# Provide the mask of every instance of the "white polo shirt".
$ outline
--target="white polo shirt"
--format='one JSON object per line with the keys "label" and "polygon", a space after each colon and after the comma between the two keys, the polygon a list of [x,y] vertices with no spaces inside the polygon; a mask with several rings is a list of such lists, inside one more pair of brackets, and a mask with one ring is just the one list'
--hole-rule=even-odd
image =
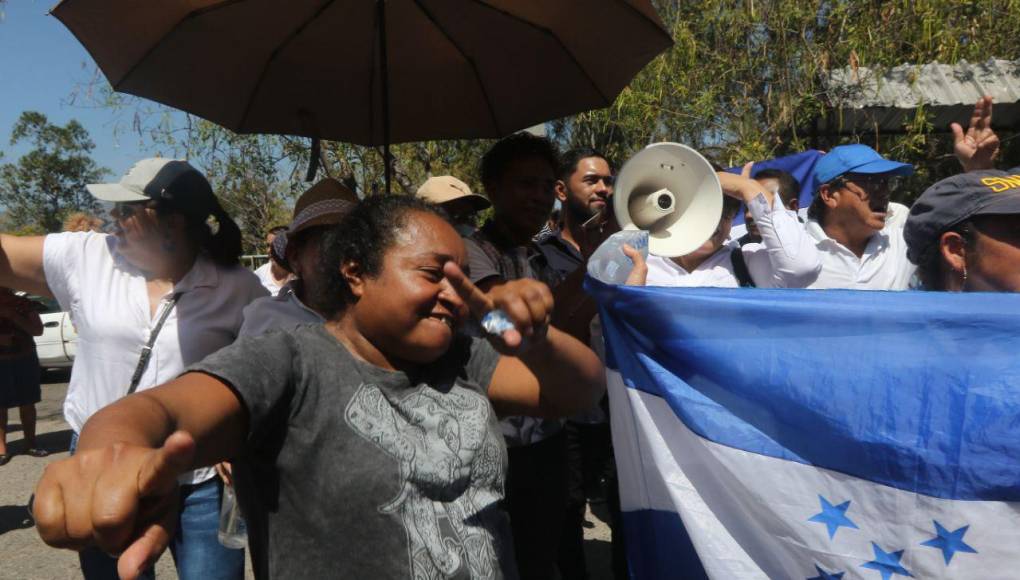
{"label": "white polo shirt", "polygon": [[902,204],[889,203],[889,215],[885,227],[870,238],[861,257],[857,256],[845,246],[828,236],[817,221],[809,220],[805,225],[805,229],[814,241],[821,260],[821,272],[807,287],[813,289],[899,290],[908,289],[916,268],[907,258],[905,241],[903,237],[903,231],[909,209]]}
{"label": "white polo shirt", "polygon": [[812,239],[805,233],[803,225],[799,221],[796,213],[783,207],[779,196],[774,196],[772,206],[768,205],[763,195],[759,194],[749,205],[753,217],[759,228],[762,238],[762,243],[746,244],[742,249],[736,241],[730,241],[702,263],[690,273],[671,259],[650,255],[647,260],[648,272],[646,285],[651,286],[684,287],[739,287],[739,282],[733,268],[731,253],[738,251],[742,253],[750,275],[756,286],[761,288],[786,287],[798,288],[803,287],[816,277],[820,269],[819,256]]}
{"label": "white polo shirt", "polygon": [[268,296],[257,299],[245,307],[243,311],[243,322],[239,332],[239,336],[258,336],[270,330],[279,329],[288,330],[302,324],[315,323],[321,324],[325,322],[324,318],[316,312],[302,303],[295,293],[293,288],[294,280],[284,285],[276,296]]}
{"label": "white polo shirt", "polygon": [[[162,308],[151,315],[146,281],[142,273],[115,254],[116,237],[90,232],[51,234],[44,239],[43,266],[48,286],[64,310],[70,313],[78,334],[77,353],[64,405],[64,417],[74,430],[79,433],[87,420],[100,409],[125,396],[142,350]],[[201,254],[192,268],[163,300],[169,300],[173,293],[181,292],[180,298],[157,336],[149,363],[138,386],[139,392],[174,379],[189,365],[197,362],[235,340],[242,322],[242,310],[251,300],[268,294],[253,273],[239,266],[230,268],[220,267]],[[190,481],[182,477],[182,483],[196,483],[208,479],[212,472],[204,469],[196,471]]]}
{"label": "white polo shirt", "polygon": [[278,285],[273,277],[271,270],[272,264],[271,260],[267,262],[255,270],[254,273],[258,278],[263,287],[268,291],[271,296],[275,296],[278,295],[284,285]]}

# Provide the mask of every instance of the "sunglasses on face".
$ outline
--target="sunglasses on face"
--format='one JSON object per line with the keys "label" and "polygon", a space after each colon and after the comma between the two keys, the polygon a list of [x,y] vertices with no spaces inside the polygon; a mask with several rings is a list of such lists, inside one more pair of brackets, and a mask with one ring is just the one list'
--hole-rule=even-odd
{"label": "sunglasses on face", "polygon": [[886,176],[853,175],[845,177],[841,177],[834,182],[834,186],[845,189],[848,184],[854,184],[860,189],[866,192],[876,192],[887,191],[891,188],[892,182],[890,178]]}
{"label": "sunglasses on face", "polygon": [[121,202],[115,203],[112,212],[113,217],[117,219],[128,219],[132,217],[137,213],[147,208],[150,202],[146,201],[138,201],[134,202]]}

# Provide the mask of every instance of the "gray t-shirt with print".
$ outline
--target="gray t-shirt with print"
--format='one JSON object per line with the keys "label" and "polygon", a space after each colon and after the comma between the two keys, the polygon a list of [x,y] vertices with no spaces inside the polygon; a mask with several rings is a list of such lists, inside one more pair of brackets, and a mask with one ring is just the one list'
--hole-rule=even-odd
{"label": "gray t-shirt with print", "polygon": [[501,508],[507,453],[486,391],[499,357],[486,341],[458,336],[449,352],[417,376],[384,370],[354,358],[322,325],[307,325],[240,340],[190,368],[223,379],[236,391],[249,415],[249,431],[245,454],[233,462],[238,495],[246,520],[256,578],[493,579],[516,577],[508,517]]}

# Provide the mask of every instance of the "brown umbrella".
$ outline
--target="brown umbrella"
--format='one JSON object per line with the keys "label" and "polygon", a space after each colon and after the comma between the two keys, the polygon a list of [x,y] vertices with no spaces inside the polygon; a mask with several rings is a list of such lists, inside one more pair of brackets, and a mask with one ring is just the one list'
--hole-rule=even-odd
{"label": "brown umbrella", "polygon": [[610,105],[636,72],[673,42],[648,0],[287,0],[164,0],[144,3],[137,0],[64,0],[51,11],[86,47],[116,91],[142,96],[192,113],[240,133],[292,134],[375,146],[420,140],[497,137],[540,122]]}

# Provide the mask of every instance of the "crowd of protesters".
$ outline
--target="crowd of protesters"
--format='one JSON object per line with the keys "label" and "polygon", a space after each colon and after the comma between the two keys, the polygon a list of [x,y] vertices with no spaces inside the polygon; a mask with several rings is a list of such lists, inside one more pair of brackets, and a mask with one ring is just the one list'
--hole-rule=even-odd
{"label": "crowd of protesters", "polygon": [[[243,578],[243,551],[224,548],[216,540],[223,481],[235,486],[246,521],[255,575],[260,578],[587,578],[582,532],[587,503],[604,503],[613,529],[613,575],[623,579],[627,568],[605,396],[594,300],[583,289],[586,261],[615,228],[611,208],[616,169],[615,162],[592,148],[561,152],[546,138],[521,132],[497,142],[479,162],[484,197],[453,176],[431,177],[414,196],[376,196],[361,200],[337,180],[321,180],[298,199],[290,225],[267,228],[268,263],[253,274],[239,266],[240,232],[201,173],[184,161],[151,158],[138,162],[119,183],[88,186],[94,197],[112,204],[113,234],[88,231],[33,237],[0,236],[0,286],[57,299],[73,320],[80,338],[63,414],[73,429],[70,458],[50,464],[38,485],[33,508],[40,536],[50,545],[77,550],[87,579],[151,577],[153,562],[168,546],[183,579]],[[980,100],[967,130],[954,126],[962,173],[934,184],[909,208],[889,201],[890,179],[914,170],[859,144],[834,147],[814,167],[819,186],[805,215],[796,204],[801,184],[781,170],[718,174],[726,202],[712,238],[688,255],[666,258],[625,251],[636,264],[628,283],[648,285],[883,290],[1020,291],[1020,175],[993,169],[999,142],[990,128],[991,100]],[[38,364],[28,346],[41,327],[24,298],[0,293],[0,358],[37,371],[5,375],[0,403],[20,408],[30,454],[40,454],[31,435],[32,405],[39,400]],[[494,334],[481,321],[492,310],[504,311],[514,328]],[[730,225],[744,207],[747,234],[731,240]],[[476,228],[476,214],[491,207],[490,219]],[[9,456],[0,437],[0,465]]]}

